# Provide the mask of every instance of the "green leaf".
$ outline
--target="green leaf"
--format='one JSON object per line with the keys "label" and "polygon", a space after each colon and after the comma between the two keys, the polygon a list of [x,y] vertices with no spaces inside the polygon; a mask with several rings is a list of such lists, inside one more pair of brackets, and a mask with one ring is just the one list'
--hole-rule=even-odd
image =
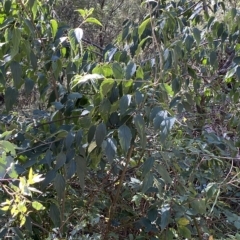
{"label": "green leaf", "polygon": [[195,104],[194,103],[193,99],[191,94],[187,93],[185,93],[185,98],[186,96],[187,102],[191,105]]}
{"label": "green leaf", "polygon": [[161,176],[165,182],[167,184],[171,184],[172,182],[172,180],[166,168],[161,164],[162,165],[158,164],[155,168],[157,171]]}
{"label": "green leaf", "polygon": [[104,151],[105,149],[105,154],[109,163],[112,163],[116,153],[117,149],[117,144],[115,140],[116,139],[110,138],[108,138],[106,141],[106,145]]}
{"label": "green leaf", "polygon": [[97,74],[87,74],[83,76],[79,75],[75,75],[70,84],[71,84],[71,88],[73,89],[75,87],[79,84],[82,84],[87,82],[91,80],[101,80],[105,78],[101,75]]}
{"label": "green leaf", "polygon": [[198,45],[200,44],[201,38],[201,31],[197,28],[193,28],[193,35]]}
{"label": "green leaf", "polygon": [[198,214],[205,214],[206,212],[206,203],[204,199],[195,199],[191,201],[190,202],[193,209]]}
{"label": "green leaf", "polygon": [[74,174],[75,174],[76,170],[76,163],[74,159],[71,159],[69,162],[68,161],[66,165],[65,163],[66,175],[66,179],[71,179]]}
{"label": "green leaf", "polygon": [[230,78],[236,73],[238,66],[235,66],[235,67],[229,70],[226,74],[224,78],[226,80]]}
{"label": "green leaf", "polygon": [[217,55],[215,51],[212,51],[210,54],[210,64],[211,66],[215,66],[215,65],[217,61]]}
{"label": "green leaf", "polygon": [[75,156],[75,160],[76,162],[77,168],[76,172],[79,178],[80,186],[82,189],[82,191],[85,187],[85,181],[86,169],[87,165],[86,164],[86,159],[84,157],[80,156]]}
{"label": "green leaf", "polygon": [[76,53],[78,49],[77,47],[81,42],[83,35],[83,30],[80,28],[74,28],[76,29],[71,29],[68,34],[69,41],[71,46],[72,50]]}
{"label": "green leaf", "polygon": [[11,178],[17,178],[18,175],[15,169],[15,164],[14,159],[10,156],[2,155],[0,158],[0,178],[6,178],[4,177],[8,174]]}
{"label": "green leaf", "polygon": [[178,228],[179,232],[184,238],[191,239],[191,232],[187,227],[183,226],[179,226]]}
{"label": "green leaf", "polygon": [[174,91],[174,95],[178,93],[181,89],[181,80],[178,78],[174,78],[172,82],[172,90]]}
{"label": "green leaf", "polygon": [[50,183],[55,179],[56,175],[56,171],[54,170],[55,169],[51,170],[46,173],[44,181],[42,183],[42,188],[45,189],[48,185]]}
{"label": "green leaf", "polygon": [[28,232],[32,232],[32,222],[30,217],[28,216],[26,216],[26,221],[24,226]]}
{"label": "green leaf", "polygon": [[44,210],[45,208],[42,204],[36,201],[33,201],[32,203],[32,207],[38,211],[40,210]]}
{"label": "green leaf", "polygon": [[104,80],[101,84],[100,89],[100,93],[102,97],[106,96],[108,92],[110,92],[112,89],[115,82],[116,81],[109,79]]}
{"label": "green leaf", "polygon": [[188,72],[190,76],[194,79],[198,76],[197,75],[194,69],[189,66],[188,67]]}
{"label": "green leaf", "polygon": [[28,19],[24,19],[24,23],[25,23],[28,29],[29,35],[35,34],[34,33],[35,30],[33,25],[32,22]]}
{"label": "green leaf", "polygon": [[155,159],[152,157],[150,157],[146,160],[145,160],[142,166],[142,175],[143,177],[152,169]]}
{"label": "green leaf", "polygon": [[55,189],[57,193],[58,200],[61,201],[63,199],[65,191],[65,187],[66,185],[65,180],[63,176],[61,174],[57,173],[56,177],[53,184]]}
{"label": "green leaf", "polygon": [[109,64],[105,64],[103,65],[97,65],[92,71],[92,73],[100,74],[107,78],[112,78],[113,74],[113,70],[111,65]]}
{"label": "green leaf", "polygon": [[88,143],[92,143],[91,142],[93,139],[95,135],[96,127],[97,126],[93,125],[89,128],[88,133],[87,139]]}
{"label": "green leaf", "polygon": [[22,69],[20,64],[18,63],[20,62],[12,61],[10,64],[10,68],[12,73],[12,77],[14,82],[14,88],[15,86],[18,90],[20,88],[21,84]]}
{"label": "green leaf", "polygon": [[61,223],[60,212],[58,206],[55,204],[51,204],[50,206],[49,215],[51,219],[54,224],[55,227],[60,227]]}
{"label": "green leaf", "polygon": [[156,220],[158,216],[158,209],[154,207],[152,209],[151,207],[147,214],[148,219],[152,222]]}
{"label": "green leaf", "polygon": [[86,17],[88,14],[88,10],[86,9],[76,9],[78,10],[74,10],[77,11],[83,18],[87,18]]}
{"label": "green leaf", "polygon": [[[150,114],[150,118],[149,116],[150,121],[153,121],[155,117],[156,117],[158,113],[162,111],[162,108],[158,106],[154,106],[151,111]],[[160,127],[160,122],[159,125]]]}
{"label": "green leaf", "polygon": [[223,33],[224,29],[224,24],[223,23],[219,23],[217,27],[217,35],[219,39]]}
{"label": "green leaf", "polygon": [[146,145],[146,137],[145,126],[145,122],[142,116],[138,114],[139,115],[135,115],[134,119],[134,123],[140,138],[140,143],[143,150],[145,149]]}
{"label": "green leaf", "polygon": [[92,23],[102,26],[101,22],[95,18],[91,17],[87,18],[84,22]]}
{"label": "green leaf", "polygon": [[182,112],[182,109],[180,108],[184,107],[185,110],[189,112],[191,112],[192,108],[190,104],[186,101],[182,101],[182,104],[179,104],[178,107],[178,111],[181,112]]}
{"label": "green leaf", "polygon": [[59,59],[55,60],[57,61],[52,61],[52,68],[55,78],[58,78],[60,73],[62,70],[62,61]]}
{"label": "green leaf", "polygon": [[97,127],[95,133],[95,137],[96,143],[98,147],[101,147],[102,144],[104,139],[105,139],[105,137],[107,133],[106,125],[104,123],[100,123]]}
{"label": "green leaf", "polygon": [[59,169],[65,164],[66,160],[66,155],[62,152],[61,152],[57,155],[56,159],[56,163],[55,170],[58,170]]}
{"label": "green leaf", "polygon": [[83,137],[83,130],[80,130],[76,133],[75,138],[76,144],[77,146],[81,146]]}
{"label": "green leaf", "polygon": [[240,219],[239,221],[235,221],[234,224],[235,227],[239,230],[240,230]]}
{"label": "green leaf", "polygon": [[16,154],[16,146],[10,142],[9,141],[1,140],[0,143],[0,149],[2,154],[2,152],[9,153],[13,156],[17,155]]}
{"label": "green leaf", "polygon": [[129,95],[125,95],[120,99],[119,104],[120,112],[121,116],[125,116],[124,115],[128,109],[128,106],[129,108],[131,101],[131,97],[133,96]]}
{"label": "green leaf", "polygon": [[184,43],[187,51],[190,51],[192,47],[192,45],[194,41],[193,37],[191,35],[187,35],[185,39],[184,38]]}
{"label": "green leaf", "polygon": [[28,0],[27,3],[31,10],[33,15],[33,20],[35,20],[37,12],[38,1],[36,0]]}
{"label": "green leaf", "polygon": [[149,172],[145,175],[142,185],[142,192],[145,193],[146,193],[146,192],[149,188],[153,186],[153,174],[150,172]]}
{"label": "green leaf", "polygon": [[130,80],[133,75],[135,74],[136,70],[136,64],[132,62],[131,62],[127,65],[126,69],[126,73],[125,74],[126,80]]}
{"label": "green leaf", "polygon": [[239,82],[240,80],[240,66],[238,66],[236,71],[236,75]]}
{"label": "green leaf", "polygon": [[165,229],[166,226],[168,226],[170,220],[171,214],[169,205],[164,205],[161,210],[161,221],[160,225],[162,230]]}
{"label": "green leaf", "polygon": [[163,143],[166,139],[170,132],[170,131],[172,128],[175,122],[176,118],[172,117],[168,117],[166,118],[161,122],[160,129],[161,130],[160,133],[160,141]]}
{"label": "green leaf", "polygon": [[36,70],[38,66],[38,60],[36,56],[32,50],[30,53],[30,60],[33,70]]}
{"label": "green leaf", "polygon": [[69,150],[72,145],[74,141],[74,136],[73,132],[69,132],[65,140],[66,151],[67,150]]}
{"label": "green leaf", "polygon": [[146,28],[149,26],[150,26],[151,20],[152,19],[148,18],[147,19],[143,21],[140,25],[138,29],[138,34],[140,39],[141,37],[141,36]]}
{"label": "green leaf", "polygon": [[208,21],[207,27],[209,31],[210,26],[211,28],[212,23],[214,23],[215,16],[211,16]]}
{"label": "green leaf", "polygon": [[143,80],[144,78],[144,71],[143,70],[139,65],[136,72],[136,79],[138,79]]}
{"label": "green leaf", "polygon": [[123,81],[122,84],[122,88],[123,94],[128,94],[133,84],[133,80],[128,80],[130,81]]}
{"label": "green leaf", "polygon": [[135,101],[137,105],[143,104],[142,103],[144,99],[144,93],[143,95],[140,91],[136,90],[135,95]]}
{"label": "green leaf", "polygon": [[18,91],[14,88],[8,87],[5,92],[5,97],[4,97],[6,109],[8,113],[11,109],[12,111],[13,105],[17,103],[18,93]]}
{"label": "green leaf", "polygon": [[110,99],[104,98],[101,102],[99,106],[99,111],[102,118],[105,122],[107,122],[107,118],[108,119],[111,108],[111,102],[108,100]]}
{"label": "green leaf", "polygon": [[112,69],[114,78],[117,79],[123,79],[124,75],[124,73],[122,68],[120,64],[116,62],[115,61],[112,65]]}
{"label": "green leaf", "polygon": [[5,1],[4,2],[4,10],[6,14],[10,14],[9,13],[11,9],[12,1],[11,0],[7,0]]}
{"label": "green leaf", "polygon": [[156,113],[156,111],[159,109],[156,107],[154,112],[151,113],[152,118],[155,114],[154,120],[153,118],[153,122],[154,128],[155,130],[160,129],[162,121],[167,118],[168,113],[166,112],[168,111],[162,111],[162,110]]}
{"label": "green leaf", "polygon": [[19,50],[19,46],[21,39],[21,32],[18,28],[14,28],[12,32],[12,43],[13,45],[11,49],[11,56],[12,58],[17,54]]}
{"label": "green leaf", "polygon": [[163,84],[164,86],[164,88],[168,94],[168,95],[172,97],[174,94],[173,90],[171,86],[165,83]]}
{"label": "green leaf", "polygon": [[50,21],[52,33],[52,37],[55,38],[58,28],[58,24],[56,20],[55,19],[51,19]]}
{"label": "green leaf", "polygon": [[128,126],[124,125],[122,125],[118,130],[118,136],[120,143],[122,149],[125,155],[126,155],[129,148],[130,148],[130,144],[132,139],[132,135],[131,131]]}

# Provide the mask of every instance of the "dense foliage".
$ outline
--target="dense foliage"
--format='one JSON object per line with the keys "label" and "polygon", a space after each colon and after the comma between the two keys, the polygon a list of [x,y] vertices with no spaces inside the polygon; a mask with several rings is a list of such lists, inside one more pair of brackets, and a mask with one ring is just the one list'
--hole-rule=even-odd
{"label": "dense foliage", "polygon": [[[206,1],[143,1],[138,6],[141,12],[136,19],[130,17],[113,19],[116,24],[121,20],[121,32],[118,33],[119,26],[114,29],[114,34],[105,26],[110,26],[111,18],[102,18],[91,8],[75,8],[79,23],[75,26],[59,15],[60,3],[53,0],[46,1],[28,0],[5,0],[0,2],[0,57],[0,86],[4,96],[4,105],[0,117],[0,146],[1,150],[0,163],[1,214],[0,219],[0,239],[7,239],[183,239],[240,239],[239,190],[239,164],[240,126],[239,122],[240,42],[240,10],[237,6],[218,1],[211,5]],[[85,26],[99,30],[91,41],[85,37]],[[32,111],[19,110],[25,98]],[[112,5],[102,0],[108,10],[114,8],[118,1],[112,1]]]}

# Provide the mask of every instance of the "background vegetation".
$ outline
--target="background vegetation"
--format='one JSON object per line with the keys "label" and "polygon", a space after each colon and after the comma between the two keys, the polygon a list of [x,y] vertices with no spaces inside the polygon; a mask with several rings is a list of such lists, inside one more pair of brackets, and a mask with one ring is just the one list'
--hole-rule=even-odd
{"label": "background vegetation", "polygon": [[239,152],[240,127],[239,123],[240,51],[239,35],[240,27],[240,8],[234,1],[150,1],[68,1],[6,0],[0,2],[0,86],[2,93],[0,99],[3,103],[0,118],[0,203],[0,239],[198,239],[240,239]]}

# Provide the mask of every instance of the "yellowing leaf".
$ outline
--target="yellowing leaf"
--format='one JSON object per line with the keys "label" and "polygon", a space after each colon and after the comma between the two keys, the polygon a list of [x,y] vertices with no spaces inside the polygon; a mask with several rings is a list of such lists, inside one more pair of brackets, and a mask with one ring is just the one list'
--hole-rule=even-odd
{"label": "yellowing leaf", "polygon": [[25,224],[26,220],[26,217],[23,215],[21,215],[20,220],[20,227],[21,227]]}
{"label": "yellowing leaf", "polygon": [[22,202],[22,203],[18,205],[18,211],[22,213],[26,213],[27,212],[27,208],[26,207],[25,202]]}
{"label": "yellowing leaf", "polygon": [[37,210],[44,210],[45,208],[42,204],[36,201],[32,202],[32,207]]}
{"label": "yellowing leaf", "polygon": [[0,209],[3,211],[8,211],[10,206],[8,205],[5,206]]}
{"label": "yellowing leaf", "polygon": [[185,218],[181,218],[178,220],[178,224],[182,226],[185,226],[189,224],[189,220]]}
{"label": "yellowing leaf", "polygon": [[33,177],[33,173],[32,168],[30,168],[28,178],[28,183],[30,184],[35,183],[32,181]]}
{"label": "yellowing leaf", "polygon": [[45,179],[40,177],[42,177],[42,174],[34,174],[33,177],[32,181],[33,179],[33,183],[36,183],[44,180]]}

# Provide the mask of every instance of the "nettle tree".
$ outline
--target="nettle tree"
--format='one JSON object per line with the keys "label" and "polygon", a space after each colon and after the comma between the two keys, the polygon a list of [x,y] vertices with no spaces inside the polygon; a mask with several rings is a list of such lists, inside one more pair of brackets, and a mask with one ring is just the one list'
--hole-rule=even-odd
{"label": "nettle tree", "polygon": [[[1,88],[5,96],[5,111],[1,116],[0,164],[1,210],[0,238],[29,239],[210,239],[239,239],[240,218],[236,210],[239,206],[238,178],[239,114],[238,110],[240,69],[238,65],[240,16],[238,9],[232,8],[227,11],[223,1],[207,6],[205,1],[144,1],[141,6],[147,13],[142,22],[124,20],[122,32],[117,39],[117,44],[107,44],[101,53],[92,45],[83,48],[84,23],[92,23],[101,27],[101,23],[91,16],[93,9],[76,9],[82,22],[79,27],[72,29],[65,23],[59,22],[53,17],[53,1],[6,1],[1,2],[0,26],[1,34],[1,65],[0,70]],[[43,109],[33,109],[32,114],[19,112],[14,106],[17,102],[20,90],[24,89],[25,94],[31,94],[33,88],[37,88]],[[217,18],[219,11],[223,15]]]}

